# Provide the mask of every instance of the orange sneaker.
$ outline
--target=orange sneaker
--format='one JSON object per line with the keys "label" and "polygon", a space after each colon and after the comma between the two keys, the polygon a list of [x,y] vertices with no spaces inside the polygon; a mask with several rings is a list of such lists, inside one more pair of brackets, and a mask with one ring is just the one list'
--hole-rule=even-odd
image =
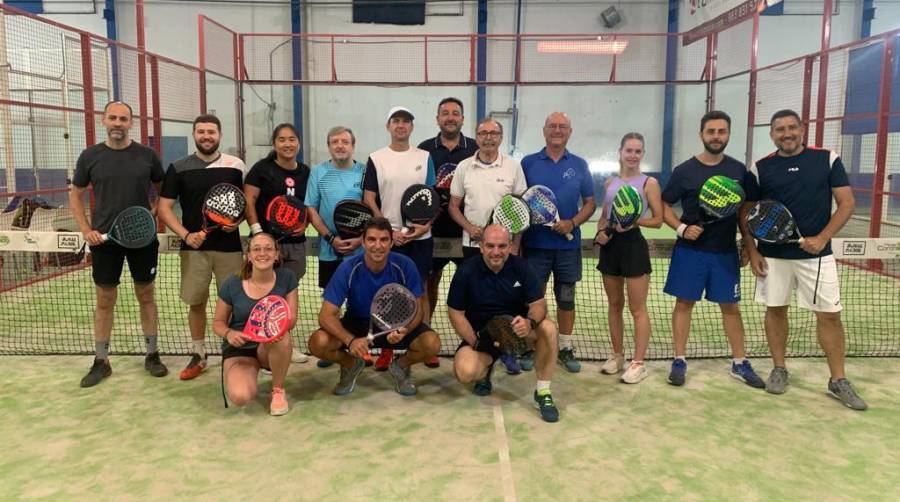
{"label": "orange sneaker", "polygon": [[185,368],[181,371],[179,376],[181,380],[190,380],[196,378],[204,371],[207,366],[207,359],[196,353],[193,353],[189,362]]}
{"label": "orange sneaker", "polygon": [[393,349],[381,349],[381,353],[375,362],[374,367],[376,371],[387,371],[393,359]]}
{"label": "orange sneaker", "polygon": [[440,366],[440,362],[439,357],[436,355],[424,361],[425,366],[431,368],[437,368]]}
{"label": "orange sneaker", "polygon": [[270,405],[270,415],[275,416],[281,416],[287,414],[290,408],[286,398],[284,389],[280,387],[273,387],[272,393],[272,397]]}

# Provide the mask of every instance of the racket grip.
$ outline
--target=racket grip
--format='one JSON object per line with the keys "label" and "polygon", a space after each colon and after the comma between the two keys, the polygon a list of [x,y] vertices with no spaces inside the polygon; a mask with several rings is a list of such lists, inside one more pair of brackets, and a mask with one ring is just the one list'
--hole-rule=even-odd
{"label": "racket grip", "polygon": [[570,233],[566,233],[565,235],[566,239],[570,241],[573,240],[574,236]]}
{"label": "racket grip", "polygon": [[104,243],[105,242],[109,241],[109,233],[105,233],[101,235],[101,239]]}

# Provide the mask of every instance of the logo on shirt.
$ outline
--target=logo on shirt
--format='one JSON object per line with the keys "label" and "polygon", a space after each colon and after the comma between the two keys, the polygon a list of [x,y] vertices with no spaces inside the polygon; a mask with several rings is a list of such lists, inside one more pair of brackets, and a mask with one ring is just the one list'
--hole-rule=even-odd
{"label": "logo on shirt", "polygon": [[576,174],[574,168],[569,167],[563,174],[563,179],[569,179],[574,178]]}
{"label": "logo on shirt", "polygon": [[513,288],[520,287],[521,287],[520,281],[516,280],[513,285]]}
{"label": "logo on shirt", "polygon": [[799,167],[797,166],[793,166],[795,167],[790,167],[786,170],[789,172],[799,172]]}
{"label": "logo on shirt", "polygon": [[295,185],[295,180],[292,178],[285,178],[285,183],[287,187],[291,187],[292,189]]}
{"label": "logo on shirt", "polygon": [[422,169],[422,165],[420,164],[415,167],[415,171],[420,171]]}

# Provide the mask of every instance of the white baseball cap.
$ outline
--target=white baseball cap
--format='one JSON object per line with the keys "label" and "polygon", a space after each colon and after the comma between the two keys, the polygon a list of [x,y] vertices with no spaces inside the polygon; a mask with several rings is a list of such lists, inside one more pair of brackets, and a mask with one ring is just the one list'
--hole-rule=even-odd
{"label": "white baseball cap", "polygon": [[395,116],[399,114],[404,114],[409,116],[410,120],[414,120],[414,116],[411,111],[407,108],[402,106],[396,106],[391,108],[389,112],[387,117],[387,121],[389,121]]}

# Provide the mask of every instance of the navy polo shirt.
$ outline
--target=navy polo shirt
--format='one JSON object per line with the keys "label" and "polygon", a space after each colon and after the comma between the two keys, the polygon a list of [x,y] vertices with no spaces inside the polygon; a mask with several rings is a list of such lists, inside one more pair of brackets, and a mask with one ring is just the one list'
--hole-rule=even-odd
{"label": "navy polo shirt", "polygon": [[[662,195],[662,200],[671,205],[680,203],[682,208],[681,222],[688,225],[700,225],[702,213],[699,203],[699,193],[704,182],[712,176],[721,175],[734,179],[746,190],[751,176],[744,164],[731,157],[726,155],[718,165],[710,166],[702,163],[694,157],[675,167]],[[714,252],[736,252],[737,216],[733,216],[703,225],[704,229],[699,238],[693,241],[681,238],[677,239],[676,245],[692,247],[699,250]]]}
{"label": "navy polo shirt", "polygon": [[[524,157],[521,163],[527,186],[544,185],[551,189],[556,196],[560,220],[571,219],[579,212],[581,200],[594,196],[593,182],[586,160],[566,150],[558,162],[554,162],[543,149],[541,151]],[[553,231],[550,227],[543,225],[536,225],[529,228],[523,235],[523,245],[527,248],[552,249],[576,249],[580,247],[581,241],[580,226],[572,230],[573,240],[567,240],[565,236]]]}
{"label": "navy polo shirt", "polygon": [[465,312],[465,316],[475,331],[479,331],[490,319],[498,315],[527,316],[529,304],[543,298],[541,285],[525,259],[511,254],[501,270],[495,273],[488,267],[482,256],[474,256],[466,260],[455,273],[449,289],[447,304],[450,308]]}
{"label": "navy polo shirt", "polygon": [[[446,165],[453,171],[461,161],[474,155],[478,148],[475,140],[460,134],[460,140],[456,147],[452,150],[447,149],[442,143],[440,133],[436,137],[426,140],[419,144],[418,148],[429,152],[437,173]],[[442,211],[433,224],[432,233],[433,237],[462,238],[462,228],[452,220],[448,211]]]}
{"label": "navy polo shirt", "polygon": [[[775,152],[754,163],[746,190],[748,201],[774,199],[784,204],[792,214],[802,236],[815,236],[823,230],[830,220],[832,213],[832,188],[849,186],[849,181],[843,164],[837,153],[824,149],[805,147],[798,155],[787,157],[780,156]],[[758,248],[763,256],[787,259],[804,259],[830,255],[832,251],[830,241],[818,255],[811,255],[796,245],[781,245],[758,242]]]}
{"label": "navy polo shirt", "polygon": [[323,295],[324,300],[340,308],[346,302],[346,315],[353,318],[368,321],[370,316],[372,299],[378,290],[383,286],[390,283],[398,283],[406,287],[417,297],[421,297],[424,293],[423,286],[414,262],[407,256],[394,252],[389,252],[385,268],[375,274],[366,266],[363,253],[344,259],[338,267],[325,289]]}

